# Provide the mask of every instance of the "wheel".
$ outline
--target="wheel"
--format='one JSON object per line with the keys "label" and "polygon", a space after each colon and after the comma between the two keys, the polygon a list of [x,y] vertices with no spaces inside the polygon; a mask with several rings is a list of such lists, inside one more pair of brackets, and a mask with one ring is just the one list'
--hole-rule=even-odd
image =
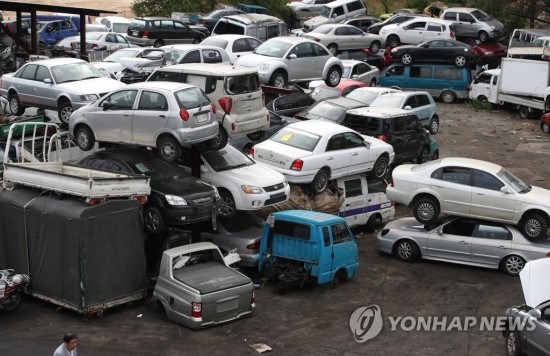
{"label": "wheel", "polygon": [[219,216],[222,218],[230,218],[234,217],[237,211],[235,204],[234,198],[232,196],[228,191],[220,190],[219,192],[221,200],[221,204],[219,210]]}
{"label": "wheel", "polygon": [[395,253],[398,258],[402,261],[407,262],[411,262],[415,261],[419,258],[420,254],[419,249],[416,243],[410,240],[404,239],[406,240],[400,240],[395,247]]}
{"label": "wheel", "polygon": [[438,133],[439,129],[439,120],[437,116],[436,116],[432,118],[429,124],[429,130],[430,134],[434,135]]}
{"label": "wheel", "polygon": [[486,97],[482,95],[478,97],[477,100],[478,101],[482,103],[488,103],[488,101],[487,97]]}
{"label": "wheel", "polygon": [[548,123],[544,122],[542,123],[541,124],[541,130],[546,133],[550,133],[550,125],[549,127]]}
{"label": "wheel", "polygon": [[545,104],[545,112],[546,112],[550,111],[550,97],[546,99]]}
{"label": "wheel", "polygon": [[199,38],[194,38],[192,42],[192,44],[199,44],[202,40]]}
{"label": "wheel", "polygon": [[373,167],[372,171],[375,177],[378,178],[383,178],[387,175],[389,168],[389,160],[387,156],[383,155],[378,158]]}
{"label": "wheel", "polygon": [[413,56],[409,53],[405,53],[401,56],[401,60],[402,64],[407,65],[411,65],[413,62]]}
{"label": "wheel", "polygon": [[157,147],[158,153],[163,160],[171,162],[176,160],[180,157],[182,150],[181,146],[175,138],[171,136],[163,136],[158,140]]}
{"label": "wheel", "polygon": [[150,206],[145,209],[144,214],[144,223],[146,231],[151,234],[155,235],[159,235],[164,231],[165,227],[164,219],[159,208],[154,206]]}
{"label": "wheel", "polygon": [[375,232],[376,228],[376,219],[377,221],[375,214],[374,214],[370,216],[366,224],[365,223],[365,228],[366,232],[371,233]]}
{"label": "wheel", "polygon": [[465,57],[461,55],[459,55],[455,58],[454,62],[457,67],[462,67],[466,65],[467,61]]}
{"label": "wheel", "polygon": [[93,147],[95,143],[95,138],[90,128],[86,126],[81,126],[76,129],[75,135],[78,147],[83,151],[90,151]]}
{"label": "wheel", "polygon": [[247,138],[251,140],[251,141],[255,141],[258,140],[264,135],[265,131],[258,131],[253,133],[247,134]]}
{"label": "wheel", "polygon": [[439,157],[439,150],[435,150],[432,156],[432,160],[437,160]]}
{"label": "wheel", "polygon": [[316,193],[322,193],[326,188],[328,184],[330,178],[328,169],[324,168],[322,168],[315,176],[311,184],[313,189]]}
{"label": "wheel", "polygon": [[523,353],[522,349],[520,336],[518,332],[517,331],[507,330],[505,339],[506,353],[507,356],[521,356]]}
{"label": "wheel", "polygon": [[521,224],[520,229],[525,236],[530,240],[536,240],[541,238],[545,236],[548,228],[548,223],[545,217],[538,213],[531,213],[521,220]]}
{"label": "wheel", "polygon": [[336,44],[331,44],[328,46],[327,47],[331,53],[335,56],[338,54],[338,48]]}
{"label": "wheel", "polygon": [[8,311],[15,310],[19,305],[21,301],[22,295],[21,291],[19,289],[9,296],[10,302],[5,305],[4,310]]}
{"label": "wheel", "polygon": [[381,47],[381,43],[378,41],[374,41],[370,44],[369,49],[372,54],[376,54],[380,51]]}
{"label": "wheel", "polygon": [[58,108],[58,117],[62,124],[67,125],[69,124],[69,120],[74,110],[70,102],[68,101],[62,101]]}
{"label": "wheel", "polygon": [[511,255],[504,258],[501,263],[501,268],[505,273],[510,275],[513,276],[518,276],[520,272],[524,267],[525,265],[525,261],[520,257],[515,255]]}
{"label": "wheel", "polygon": [[484,31],[480,31],[478,35],[479,36],[479,40],[482,42],[487,42],[489,38],[489,37],[488,33]]}
{"label": "wheel", "polygon": [[450,104],[455,102],[456,101],[456,97],[455,93],[449,90],[446,90],[441,93],[440,98],[443,103]]}
{"label": "wheel", "polygon": [[160,39],[157,39],[154,43],[154,45],[153,46],[157,48],[162,46],[164,45],[164,41]]}
{"label": "wheel", "polygon": [[437,203],[434,199],[429,197],[424,197],[426,198],[421,198],[416,201],[413,205],[413,214],[417,221],[423,224],[427,224],[433,222],[438,218],[439,212],[439,207]]}
{"label": "wheel", "polygon": [[518,113],[521,119],[528,119],[530,115],[530,111],[528,107],[524,106],[519,106],[518,111]]}
{"label": "wheel", "polygon": [[340,282],[344,282],[348,280],[349,279],[348,276],[347,271],[344,269],[339,269],[335,275],[334,279],[339,281]]}
{"label": "wheel", "polygon": [[18,116],[23,114],[25,110],[25,109],[21,103],[17,94],[13,93],[9,95],[8,99],[9,103],[9,108],[12,114]]}
{"label": "wheel", "polygon": [[376,80],[377,79],[373,78],[370,83],[369,86],[372,87],[376,87],[377,83],[376,84]]}
{"label": "wheel", "polygon": [[280,88],[283,88],[287,83],[288,79],[286,73],[281,70],[276,70],[272,75],[269,81],[269,85]]}
{"label": "wheel", "polygon": [[417,163],[421,164],[422,163],[426,163],[429,159],[429,152],[428,148],[424,147],[423,147],[417,159]]}
{"label": "wheel", "polygon": [[228,134],[224,127],[220,124],[219,127],[218,134],[214,138],[210,140],[210,147],[213,149],[217,150],[225,147],[228,141]]}
{"label": "wheel", "polygon": [[390,35],[387,40],[387,45],[392,48],[394,48],[400,45],[400,40],[398,36],[394,35]]}
{"label": "wheel", "polygon": [[327,76],[325,80],[326,85],[330,87],[335,87],[340,83],[342,72],[340,68],[336,66],[334,66],[329,69]]}

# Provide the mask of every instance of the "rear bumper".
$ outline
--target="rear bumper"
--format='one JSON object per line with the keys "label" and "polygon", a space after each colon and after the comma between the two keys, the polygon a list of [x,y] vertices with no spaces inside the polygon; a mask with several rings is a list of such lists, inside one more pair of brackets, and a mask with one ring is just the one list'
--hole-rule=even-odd
{"label": "rear bumper", "polygon": [[260,115],[255,115],[252,117],[241,117],[234,115],[226,115],[223,119],[223,125],[229,136],[232,137],[238,134],[247,134],[267,130],[270,125],[268,117],[268,113],[266,109],[263,109],[260,113]]}
{"label": "rear bumper", "polygon": [[214,121],[207,125],[202,126],[195,128],[183,128],[177,130],[177,139],[179,143],[183,146],[189,146],[193,144],[199,143],[213,138],[217,136],[219,128],[218,122],[214,120]]}

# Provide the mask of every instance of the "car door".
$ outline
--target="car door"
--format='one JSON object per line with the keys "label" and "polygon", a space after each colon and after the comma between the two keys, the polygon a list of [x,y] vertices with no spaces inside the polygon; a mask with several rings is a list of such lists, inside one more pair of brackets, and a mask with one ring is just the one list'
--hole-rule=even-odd
{"label": "car door", "polygon": [[132,125],[132,137],[134,142],[154,146],[157,135],[167,124],[169,119],[169,107],[167,98],[163,93],[150,90],[142,90],[137,107],[133,114]]}
{"label": "car door", "polygon": [[479,221],[472,236],[471,255],[471,262],[482,264],[488,266],[486,267],[498,268],[501,260],[504,256],[508,255],[512,248],[512,233],[503,224],[489,222]]}
{"label": "car door", "polygon": [[176,40],[177,36],[176,35],[176,31],[173,20],[161,20],[161,26],[159,32],[158,38],[164,40],[164,44],[173,44],[178,43]]}
{"label": "car door", "polygon": [[364,63],[358,63],[353,67],[352,72],[352,79],[354,79],[362,82],[366,84],[366,85],[370,85],[373,76],[371,72],[370,74],[371,68],[368,64]]}
{"label": "car door", "polygon": [[471,258],[471,249],[472,235],[476,225],[476,221],[471,219],[463,218],[457,218],[445,224],[430,231],[426,244],[427,248],[426,255],[435,258],[440,258],[451,261],[464,262],[469,262]]}
{"label": "car door", "polygon": [[21,70],[21,74],[17,73],[18,79],[14,82],[14,86],[20,100],[24,104],[36,104],[35,83],[35,76],[38,65],[34,64],[28,64]]}
{"label": "car door", "polygon": [[331,171],[331,179],[337,178],[343,176],[348,172],[351,156],[351,150],[347,148],[345,133],[339,133],[331,136],[328,141],[324,155],[325,155],[325,164],[330,167]]}
{"label": "car door", "polygon": [[460,31],[461,36],[467,36],[478,37],[478,31],[480,27],[475,18],[471,14],[467,13],[462,13],[458,12],[458,24]]}
{"label": "car door", "polygon": [[325,66],[328,60],[333,57],[332,54],[319,45],[315,43],[316,44],[312,44],[312,46],[315,58],[315,69],[314,75],[316,79],[323,79],[322,74],[325,68]]}
{"label": "car door", "polygon": [[511,189],[509,193],[502,192],[501,188],[505,187],[504,183],[494,175],[481,170],[473,169],[472,196],[470,211],[471,215],[511,221],[513,221],[518,208],[515,195]]}
{"label": "car door", "polygon": [[546,304],[544,307],[539,307],[541,312],[541,319],[531,319],[535,326],[533,330],[529,330],[530,328],[526,328],[522,331],[522,335],[525,339],[525,351],[530,355],[546,355],[550,354],[550,305]]}
{"label": "car door", "polygon": [[341,266],[346,266],[346,267],[355,265],[357,256],[357,246],[353,239],[353,236],[348,226],[344,223],[337,223],[329,225],[330,227],[332,238],[332,265],[331,272],[333,279]]}
{"label": "car door", "polygon": [[430,120],[432,116],[432,111],[433,109],[430,101],[426,94],[417,94],[414,95],[416,103],[416,108],[415,106],[414,111],[417,115],[421,122],[424,126],[428,126]]}
{"label": "car door", "polygon": [[344,26],[333,29],[335,30],[334,31],[334,35],[332,41],[336,42],[338,45],[338,49],[341,50],[347,50],[351,48],[352,46],[353,41],[351,32],[350,32],[348,27]]}
{"label": "car door", "polygon": [[409,115],[405,116],[401,116],[395,117],[384,122],[384,125],[390,125],[388,136],[388,143],[392,145],[396,156],[395,160],[398,162],[405,162],[412,161],[418,157],[418,143],[416,142],[414,137],[417,129],[415,127],[419,120],[414,116]]}
{"label": "car door", "polygon": [[194,38],[195,36],[194,31],[191,30],[188,26],[183,23],[179,21],[174,21],[174,36],[173,43],[193,43]]}
{"label": "car door", "polygon": [[442,54],[445,49],[445,41],[438,40],[434,40],[426,43],[420,48],[415,52],[415,59],[419,60],[423,60],[438,59],[442,57]]}
{"label": "car door", "polygon": [[422,39],[422,41],[425,41],[430,40],[436,38],[447,38],[449,37],[446,33],[445,31],[447,27],[446,26],[439,23],[432,22],[428,22],[427,25],[426,30],[423,34]]}
{"label": "car door", "polygon": [[196,49],[198,50],[193,50],[186,53],[179,59],[178,64],[191,63],[201,63],[201,57],[200,50]]}
{"label": "car door", "polygon": [[[41,65],[37,65],[35,75],[34,81],[32,85],[32,90],[34,93],[31,100],[39,107],[53,108],[57,108],[57,100],[58,94],[56,91],[56,86],[52,84],[53,82],[51,74],[49,70],[46,66]],[[44,79],[50,79],[51,83],[44,83]]]}
{"label": "car door", "polygon": [[[93,126],[95,136],[98,141],[119,142],[119,141],[132,142],[132,117],[134,104],[138,91],[134,89],[132,90],[121,90],[111,94],[99,103],[96,110],[87,114],[88,120]],[[106,109],[105,105],[107,102],[110,108]]]}
{"label": "car door", "polygon": [[469,214],[472,196],[471,177],[473,172],[470,168],[454,166],[446,166],[438,169],[432,173],[430,184],[431,188],[439,198],[441,207],[441,212],[451,214],[456,213],[465,214]]}
{"label": "car door", "polygon": [[338,180],[338,186],[344,189],[344,204],[340,207],[338,215],[344,218],[349,226],[356,226],[365,224],[364,218],[367,206],[367,196],[363,192],[363,180],[361,176],[357,176],[353,177],[343,177]]}
{"label": "car door", "polygon": [[350,157],[349,164],[348,174],[351,174],[368,171],[374,164],[374,160],[372,154],[370,150],[365,143],[363,137],[356,133],[352,132],[348,132],[344,134]]}
{"label": "car door", "polygon": [[289,59],[290,80],[295,81],[299,80],[316,79],[318,78],[316,67],[317,65],[316,60],[322,61],[322,57],[317,57],[314,55],[313,48],[311,43],[299,43],[289,51],[289,55],[296,55],[296,58]]}
{"label": "car door", "polygon": [[427,23],[426,21],[418,20],[410,23],[405,27],[403,29],[399,35],[401,43],[408,44],[416,44],[424,41]]}

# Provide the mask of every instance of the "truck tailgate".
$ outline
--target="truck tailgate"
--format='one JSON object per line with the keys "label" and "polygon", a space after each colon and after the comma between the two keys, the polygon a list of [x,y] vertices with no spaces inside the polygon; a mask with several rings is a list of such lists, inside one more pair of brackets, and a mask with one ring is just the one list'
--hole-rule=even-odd
{"label": "truck tailgate", "polygon": [[173,272],[174,278],[186,284],[199,291],[202,295],[239,286],[248,284],[250,283],[250,279],[231,268],[214,261],[207,262],[185,267]]}

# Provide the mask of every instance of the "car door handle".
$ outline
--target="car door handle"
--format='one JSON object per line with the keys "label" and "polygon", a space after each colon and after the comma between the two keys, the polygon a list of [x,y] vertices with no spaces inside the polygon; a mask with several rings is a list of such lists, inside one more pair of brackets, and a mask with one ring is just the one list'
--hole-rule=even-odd
{"label": "car door handle", "polygon": [[163,115],[159,115],[159,118],[164,118],[167,116]]}
{"label": "car door handle", "polygon": [[132,115],[126,114],[122,115],[125,117],[129,117]]}
{"label": "car door handle", "polygon": [[353,156],[357,156],[358,154],[359,153],[355,152],[351,155]]}
{"label": "car door handle", "polygon": [[482,196],[486,194],[479,192],[475,193],[478,195],[482,195]]}
{"label": "car door handle", "polygon": [[326,159],[328,160],[333,160],[334,158],[333,157],[329,157],[329,158]]}
{"label": "car door handle", "polygon": [[497,247],[500,249],[506,249],[506,247],[502,245]]}
{"label": "car door handle", "polygon": [[459,241],[459,244],[464,244],[465,245],[469,243],[465,241],[464,241]]}

